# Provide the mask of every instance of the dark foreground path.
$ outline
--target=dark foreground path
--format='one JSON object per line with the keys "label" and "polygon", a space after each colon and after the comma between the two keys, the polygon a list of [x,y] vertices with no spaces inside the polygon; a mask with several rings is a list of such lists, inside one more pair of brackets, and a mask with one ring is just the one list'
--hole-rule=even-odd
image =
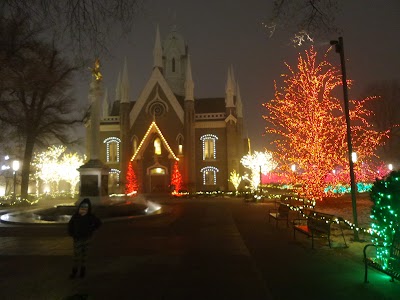
{"label": "dark foreground path", "polygon": [[331,249],[323,245],[317,245],[315,250],[311,250],[309,241],[304,238],[293,240],[291,231],[283,227],[277,229],[265,219],[269,204],[262,205],[246,204],[239,199],[170,199],[161,201],[168,209],[168,213],[160,216],[135,219],[105,224],[93,239],[89,257],[87,278],[68,280],[71,263],[71,240],[65,236],[65,227],[45,227],[0,225],[0,299],[173,299],[400,299],[400,282],[390,283],[388,278],[371,270],[369,284],[363,284],[363,265],[359,258],[353,256],[345,249]]}

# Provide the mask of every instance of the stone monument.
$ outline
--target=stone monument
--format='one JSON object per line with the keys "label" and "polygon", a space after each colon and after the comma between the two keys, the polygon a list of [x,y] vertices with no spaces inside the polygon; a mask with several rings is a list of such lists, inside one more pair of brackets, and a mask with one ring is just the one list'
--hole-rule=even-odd
{"label": "stone monument", "polygon": [[102,75],[100,72],[100,61],[97,59],[92,70],[92,81],[90,85],[89,95],[90,109],[89,131],[88,132],[87,141],[89,145],[88,161],[77,170],[80,172],[80,193],[78,203],[85,198],[90,198],[92,205],[106,205],[110,203],[108,192],[108,178],[109,168],[104,165],[100,159],[99,151],[100,145],[100,102],[103,96],[102,81]]}

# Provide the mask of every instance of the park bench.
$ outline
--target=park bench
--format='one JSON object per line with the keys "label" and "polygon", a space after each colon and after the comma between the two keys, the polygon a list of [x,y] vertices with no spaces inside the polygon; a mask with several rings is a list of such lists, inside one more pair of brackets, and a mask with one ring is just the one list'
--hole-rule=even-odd
{"label": "park bench", "polygon": [[289,217],[290,207],[289,205],[284,203],[280,203],[277,209],[276,208],[272,209],[269,210],[269,223],[272,217],[272,219],[275,219],[276,223],[276,227],[278,226],[278,222],[284,220],[282,221],[286,221],[287,227],[289,226]]}
{"label": "park bench", "polygon": [[314,238],[327,238],[329,247],[331,248],[331,225],[334,223],[338,223],[346,248],[347,244],[344,235],[344,234],[337,217],[333,215],[317,212],[310,209],[304,219],[299,219],[293,220],[294,239],[296,236],[296,231],[306,235],[312,239],[312,247],[314,250]]}
{"label": "park bench", "polygon": [[[364,247],[363,251],[364,257],[365,271],[365,275],[364,282],[368,284],[368,267],[373,268],[391,277],[390,281],[394,282],[394,279],[400,280],[400,231],[397,231],[394,235],[391,244],[387,245],[379,244],[369,244]],[[387,266],[385,268],[383,265],[376,257],[376,255],[370,256],[366,256],[370,253],[367,252],[370,247],[374,247],[375,249],[380,248],[385,248],[389,254],[389,258]]]}

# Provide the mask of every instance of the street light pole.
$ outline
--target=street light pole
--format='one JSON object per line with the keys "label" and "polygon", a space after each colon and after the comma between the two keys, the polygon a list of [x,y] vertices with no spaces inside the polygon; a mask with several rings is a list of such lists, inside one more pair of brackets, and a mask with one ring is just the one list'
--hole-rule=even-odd
{"label": "street light pole", "polygon": [[12,164],[13,174],[13,200],[15,203],[16,199],[16,174],[19,169],[19,162],[18,160],[14,160]]}
{"label": "street light pole", "polygon": [[259,169],[259,178],[260,176],[259,180],[260,180],[259,186],[260,188],[259,187],[260,192],[260,196],[261,198],[262,190],[262,186],[261,188],[262,180],[262,167],[260,164]]}
{"label": "street light pole", "polygon": [[353,213],[354,231],[354,241],[359,241],[358,230],[357,210],[356,201],[356,189],[354,169],[354,163],[352,157],[353,150],[352,149],[351,131],[350,122],[349,107],[348,92],[346,70],[344,52],[343,38],[339,36],[338,41],[331,41],[330,44],[335,46],[336,52],[340,54],[341,67],[342,77],[343,93],[344,97],[344,105],[346,121],[347,133],[347,138],[348,150],[350,173],[351,189],[352,209]]}

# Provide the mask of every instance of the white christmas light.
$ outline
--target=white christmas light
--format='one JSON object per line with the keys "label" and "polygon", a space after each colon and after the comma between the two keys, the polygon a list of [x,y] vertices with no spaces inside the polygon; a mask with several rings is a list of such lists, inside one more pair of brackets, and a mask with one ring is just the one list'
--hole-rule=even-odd
{"label": "white christmas light", "polygon": [[218,137],[215,135],[211,134],[208,134],[201,136],[200,139],[203,143],[203,160],[207,159],[206,154],[205,147],[207,139],[208,140],[212,140],[213,142],[213,155],[212,159],[216,159],[216,140],[218,140]]}
{"label": "white christmas light", "polygon": [[115,161],[119,162],[120,160],[120,145],[121,141],[119,138],[115,137],[108,137],[102,142],[106,144],[106,156],[107,162],[110,162],[110,144],[112,143],[116,143],[117,147],[117,160]]}
{"label": "white christmas light", "polygon": [[202,172],[203,176],[203,185],[206,185],[206,173],[209,172],[213,172],[213,184],[216,185],[216,172],[219,172],[219,169],[215,167],[211,166],[208,166],[201,169],[200,172]]}

